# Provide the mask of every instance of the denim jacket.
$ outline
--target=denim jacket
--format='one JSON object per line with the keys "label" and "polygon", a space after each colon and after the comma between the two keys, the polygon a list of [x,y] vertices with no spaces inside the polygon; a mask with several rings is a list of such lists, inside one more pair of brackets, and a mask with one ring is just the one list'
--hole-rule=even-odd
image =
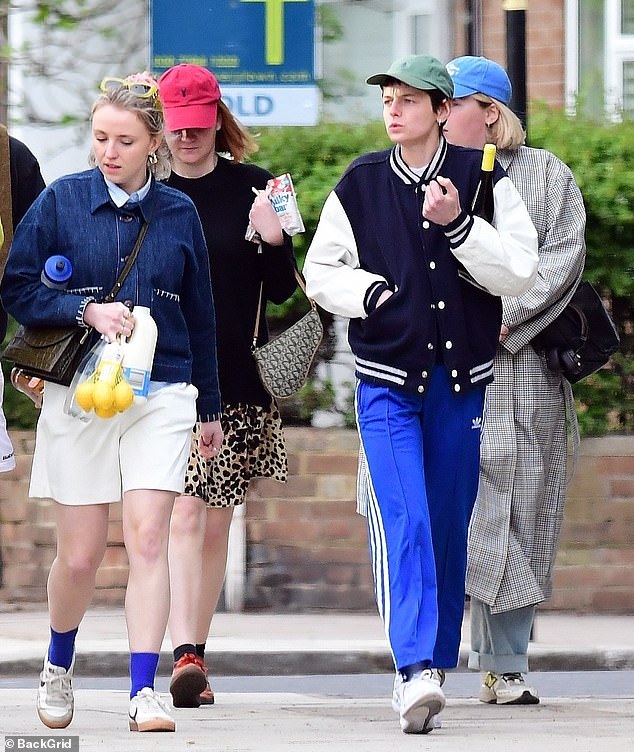
{"label": "denim jacket", "polygon": [[[154,181],[146,197],[137,206],[117,208],[111,200],[101,172],[96,168],[61,178],[50,185],[39,196],[16,229],[0,290],[3,305],[16,320],[24,325],[43,326],[84,325],[83,312],[88,302],[102,300],[113,287],[137,238],[144,217],[150,224],[136,261],[115,299],[148,307],[157,324],[158,337],[151,379],[155,381],[192,383],[199,391],[197,404],[199,419],[205,421],[219,419],[220,403],[215,344],[215,320],[207,249],[198,214],[191,200],[180,192]],[[65,290],[53,289],[42,283],[41,274],[47,259],[56,253],[67,257],[72,265],[72,275]]]}

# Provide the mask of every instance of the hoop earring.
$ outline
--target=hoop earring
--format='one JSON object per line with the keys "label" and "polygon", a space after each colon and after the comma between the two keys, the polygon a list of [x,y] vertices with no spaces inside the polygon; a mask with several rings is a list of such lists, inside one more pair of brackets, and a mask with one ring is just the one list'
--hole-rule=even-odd
{"label": "hoop earring", "polygon": [[156,165],[158,161],[158,159],[156,153],[157,152],[153,152],[148,155],[148,164],[151,165]]}

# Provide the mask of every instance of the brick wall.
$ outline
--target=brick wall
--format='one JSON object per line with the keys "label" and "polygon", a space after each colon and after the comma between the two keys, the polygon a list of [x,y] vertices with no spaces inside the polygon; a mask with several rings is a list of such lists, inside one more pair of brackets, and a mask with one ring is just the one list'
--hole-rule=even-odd
{"label": "brick wall", "polygon": [[[526,37],[527,98],[529,102],[543,101],[552,106],[562,106],[565,100],[564,29],[564,0],[531,0],[525,13]],[[496,61],[502,66],[506,66],[506,14],[500,0],[482,0],[482,54]],[[466,17],[466,2],[457,2],[454,26],[456,33],[454,40],[456,56],[467,54],[467,46],[464,24]]]}
{"label": "brick wall", "polygon": [[[290,479],[286,485],[267,480],[254,481],[248,497],[246,521],[247,541],[246,608],[297,611],[315,609],[374,610],[372,584],[368,561],[364,520],[355,513],[356,433],[347,429],[286,429],[290,458]],[[571,487],[554,580],[554,593],[548,608],[591,612],[608,610],[618,613],[631,613],[634,606],[634,436],[583,440],[579,462]],[[0,539],[4,565],[0,601],[44,602],[46,575],[54,554],[54,533],[50,502],[26,499],[33,442],[31,433],[13,433],[18,465],[13,473],[0,474]],[[128,562],[122,544],[120,504],[111,509],[110,542],[97,581],[97,603],[122,604]]]}
{"label": "brick wall", "polygon": [[634,436],[588,439],[582,442],[582,453],[569,490],[564,526],[553,582],[553,595],[549,604],[552,609],[570,609],[593,612],[608,611],[631,614],[634,610]]}

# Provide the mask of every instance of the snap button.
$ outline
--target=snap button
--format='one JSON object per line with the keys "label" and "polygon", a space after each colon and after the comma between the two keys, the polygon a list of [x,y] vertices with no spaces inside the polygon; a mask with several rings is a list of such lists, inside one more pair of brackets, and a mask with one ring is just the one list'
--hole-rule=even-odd
{"label": "snap button", "polygon": [[429,268],[433,270],[436,268],[436,263],[433,261],[431,261],[429,265]]}
{"label": "snap button", "polygon": [[445,343],[446,350],[447,349],[451,349],[453,346],[452,340],[451,342],[450,340]]}
{"label": "snap button", "polygon": [[445,308],[445,302],[441,300],[441,301],[438,302],[438,308],[442,310],[443,309]]}
{"label": "snap button", "polygon": [[422,378],[427,378],[428,374],[428,372],[423,370],[421,374]]}
{"label": "snap button", "polygon": [[455,384],[454,386],[454,390],[455,392],[459,392],[461,389],[460,385],[459,384]]}
{"label": "snap button", "polygon": [[427,348],[428,346],[428,350],[433,350],[434,348],[434,347],[433,343],[428,343]]}
{"label": "snap button", "polygon": [[430,224],[428,220],[424,220],[422,224],[423,229],[429,229]]}
{"label": "snap button", "polygon": [[455,378],[459,375],[458,374],[457,370],[453,369],[455,370],[452,370],[451,375],[454,379]]}
{"label": "snap button", "polygon": [[419,393],[423,393],[425,388],[423,385],[419,385],[417,389],[417,390]]}

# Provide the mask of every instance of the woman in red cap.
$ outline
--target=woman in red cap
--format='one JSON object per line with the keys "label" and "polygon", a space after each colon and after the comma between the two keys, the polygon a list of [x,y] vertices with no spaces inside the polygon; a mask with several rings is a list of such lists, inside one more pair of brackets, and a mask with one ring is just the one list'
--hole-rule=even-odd
{"label": "woman in red cap", "polygon": [[[258,147],[222,101],[218,81],[210,71],[197,65],[181,64],[168,69],[158,81],[164,109],[167,143],[171,153],[172,173],[167,183],[191,197],[201,218],[209,252],[216,314],[217,350],[225,439],[218,455],[208,461],[200,455],[194,433],[184,495],[177,500],[172,517],[170,547],[172,598],[170,632],[174,648],[174,668],[170,688],[175,707],[194,707],[215,702],[206,677],[205,644],[224,580],[229,530],[235,506],[243,503],[251,478],[270,477],[285,482],[287,475],[287,459],[278,407],[260,383],[251,349],[261,284],[265,302],[282,303],[291,296],[296,286],[294,273],[295,263],[291,240],[281,229],[280,223],[263,189],[272,175],[255,165],[241,161]],[[259,245],[244,238],[249,222],[262,239]],[[261,345],[268,337],[263,304],[260,319]]]}

